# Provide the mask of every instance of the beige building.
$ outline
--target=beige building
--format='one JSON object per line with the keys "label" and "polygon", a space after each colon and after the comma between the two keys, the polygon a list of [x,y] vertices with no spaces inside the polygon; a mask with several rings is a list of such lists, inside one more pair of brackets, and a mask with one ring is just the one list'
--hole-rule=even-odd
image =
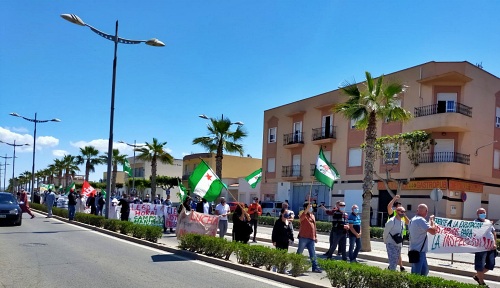
{"label": "beige building", "polygon": [[[421,156],[419,167],[410,175],[411,165],[405,153],[401,152],[397,157],[398,164],[392,171],[392,177],[399,179],[405,179],[411,176],[411,182],[403,187],[401,198],[410,215],[414,214],[419,203],[427,203],[431,213],[435,207],[439,217],[471,219],[476,218],[476,209],[480,207],[491,208],[500,206],[500,142],[495,141],[500,138],[500,78],[468,62],[429,62],[386,75],[386,80],[398,80],[409,87],[403,94],[401,105],[414,115],[408,123],[379,123],[377,137],[419,130],[430,132],[437,143],[429,152]],[[347,206],[362,203],[362,190],[364,155],[360,147],[364,140],[365,131],[353,129],[354,121],[332,112],[333,106],[346,100],[339,89],[267,110],[264,114],[263,175],[261,190],[263,198],[283,201],[287,198],[295,211],[311,193],[314,200],[330,205],[338,199],[345,199]],[[342,176],[332,190],[313,180],[312,174],[320,146]],[[386,214],[386,207],[391,198],[382,183],[378,182],[374,187],[372,205],[373,211],[372,224]],[[444,198],[436,203],[428,197],[434,188],[442,189]],[[500,210],[488,209],[488,218],[500,220]],[[378,159],[375,165],[376,172],[385,172],[385,165]]]}
{"label": "beige building", "polygon": [[[224,189],[220,194],[225,197],[228,202],[237,201],[246,203],[250,203],[250,199],[256,196],[260,195],[260,182],[255,189],[250,187],[244,178],[246,177],[256,170],[262,167],[262,159],[229,155],[223,155],[222,166],[222,181],[228,186],[228,190]],[[188,185],[188,181],[189,177],[201,160],[202,158],[215,172],[216,168],[216,154],[212,153],[198,153],[185,156],[183,159],[183,171],[182,175],[183,185],[189,188]]]}

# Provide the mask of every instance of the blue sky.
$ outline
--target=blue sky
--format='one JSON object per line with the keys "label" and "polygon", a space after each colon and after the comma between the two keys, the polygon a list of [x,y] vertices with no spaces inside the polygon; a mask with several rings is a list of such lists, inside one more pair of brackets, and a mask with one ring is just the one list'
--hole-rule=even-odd
{"label": "blue sky", "polygon": [[[167,143],[168,151],[177,159],[191,153],[205,152],[202,147],[191,145],[193,138],[206,135],[206,120],[196,117],[202,113],[212,117],[228,116],[233,122],[242,121],[249,136],[244,140],[245,153],[257,158],[262,156],[263,114],[265,110],[336,89],[345,80],[362,79],[366,70],[375,75],[386,74],[430,61],[465,61],[482,64],[485,70],[495,75],[500,76],[499,52],[500,2],[496,1],[327,1],[225,1],[172,1],[168,0],[146,1],[107,0],[103,1],[47,1],[1,0],[0,6],[0,138],[4,142],[33,143],[33,123],[8,115],[13,111],[32,119],[37,111],[39,119],[59,118],[63,122],[39,124],[37,130],[36,170],[44,168],[65,154],[77,155],[80,147],[93,144],[103,152],[107,151],[113,52],[113,43],[93,33],[90,29],[72,24],[58,15],[73,12],[93,27],[114,35],[115,21],[119,19],[119,37],[143,40],[158,37],[167,47],[158,48],[145,45],[119,45],[114,126],[114,140],[143,143],[155,137]],[[32,146],[17,148],[15,175],[31,170],[32,151]],[[13,148],[0,143],[0,155],[12,156]],[[90,179],[99,180],[107,167],[101,165]],[[132,149],[123,145],[113,145],[124,154],[132,155]],[[7,182],[12,174],[12,165],[7,167]]]}

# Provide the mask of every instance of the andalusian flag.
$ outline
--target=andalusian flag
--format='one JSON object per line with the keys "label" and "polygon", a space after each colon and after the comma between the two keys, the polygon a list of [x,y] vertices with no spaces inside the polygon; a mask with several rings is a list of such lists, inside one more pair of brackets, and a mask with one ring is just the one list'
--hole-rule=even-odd
{"label": "andalusian flag", "polygon": [[320,148],[320,151],[317,160],[314,173],[315,178],[320,182],[324,184],[330,188],[330,190],[333,186],[335,180],[340,179],[340,176],[338,172],[335,168],[325,157],[323,153],[322,148]]}
{"label": "andalusian flag", "polygon": [[245,178],[245,179],[249,184],[252,188],[255,188],[257,184],[261,181],[262,173],[262,168],[259,169],[255,171]]}
{"label": "andalusian flag", "polygon": [[184,203],[185,198],[187,197],[188,193],[186,188],[182,183],[178,182],[179,190],[179,197],[182,203],[183,201]]}
{"label": "andalusian flag", "polygon": [[68,186],[66,188],[66,195],[67,195],[71,192],[69,191],[73,191],[74,192],[76,187],[74,182],[73,182]]}
{"label": "andalusian flag", "polygon": [[188,182],[192,192],[193,193],[205,199],[209,202],[214,201],[220,194],[224,186],[222,182],[208,165],[203,159],[202,161],[196,168],[190,176]]}
{"label": "andalusian flag", "polygon": [[128,176],[131,177],[133,176],[132,169],[128,160],[126,158],[125,161],[123,165],[123,171],[128,173]]}

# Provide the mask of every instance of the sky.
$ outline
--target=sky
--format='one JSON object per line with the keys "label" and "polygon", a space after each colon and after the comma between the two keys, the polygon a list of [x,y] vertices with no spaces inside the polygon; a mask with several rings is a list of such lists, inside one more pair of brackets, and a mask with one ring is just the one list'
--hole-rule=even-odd
{"label": "sky", "polygon": [[[159,38],[166,47],[118,44],[113,144],[123,154],[132,155],[132,149],[119,141],[143,143],[154,138],[166,143],[166,149],[176,160],[192,153],[206,152],[201,146],[191,145],[194,138],[207,135],[206,120],[199,118],[200,114],[243,122],[248,136],[243,142],[245,155],[262,158],[263,117],[266,110],[336,89],[345,81],[361,80],[366,70],[375,76],[386,74],[431,61],[468,61],[474,64],[481,63],[485,70],[500,77],[499,46],[500,2],[496,0],[472,1],[457,0],[385,1],[325,1],[243,0],[191,1],[154,0],[59,1],[0,0],[0,141],[32,146],[16,147],[15,176],[32,169],[34,123],[8,115],[14,112],[26,117],[44,120],[57,118],[62,121],[37,124],[35,171],[43,169],[65,155],[78,155],[81,147],[93,145],[103,153],[107,151],[110,128],[110,109],[114,44],[85,27],[72,24],[59,16],[66,13],[76,14],[86,23],[108,34],[114,34],[116,21],[119,25],[118,35],[123,38],[141,40]],[[107,166],[101,165],[89,176],[92,181],[100,180]],[[0,143],[0,156],[12,157],[13,147]],[[7,184],[12,175],[12,158],[7,163]],[[4,159],[0,158],[2,177],[1,181],[3,187]],[[79,174],[85,174],[83,165]]]}

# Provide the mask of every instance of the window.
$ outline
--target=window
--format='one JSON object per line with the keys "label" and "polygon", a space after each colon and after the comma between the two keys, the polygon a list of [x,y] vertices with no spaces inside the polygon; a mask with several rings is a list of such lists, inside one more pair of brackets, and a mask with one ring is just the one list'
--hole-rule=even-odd
{"label": "window", "polygon": [[457,93],[437,93],[437,112],[440,113],[445,113],[456,112]]}
{"label": "window", "polygon": [[273,173],[274,171],[275,173],[275,158],[268,158],[267,165],[267,172]]}
{"label": "window", "polygon": [[496,125],[495,123],[496,128],[500,128],[500,108],[498,107],[496,107]]}
{"label": "window", "polygon": [[348,166],[351,167],[356,167],[361,166],[362,154],[362,149],[360,148],[350,148],[349,151],[349,162]]}
{"label": "window", "polygon": [[500,150],[495,149],[494,152],[494,166],[493,168],[497,170],[499,170],[500,168]]}
{"label": "window", "polygon": [[392,143],[388,144],[385,144],[385,156],[384,163],[387,164],[394,164],[392,165],[398,164],[399,160],[399,147],[396,145]]}
{"label": "window", "polygon": [[277,128],[275,127],[271,128],[269,128],[268,139],[268,143],[275,143],[276,141],[276,136]]}
{"label": "window", "polygon": [[300,143],[303,141],[302,138],[302,122],[295,122],[294,124],[293,122],[294,143]]}

